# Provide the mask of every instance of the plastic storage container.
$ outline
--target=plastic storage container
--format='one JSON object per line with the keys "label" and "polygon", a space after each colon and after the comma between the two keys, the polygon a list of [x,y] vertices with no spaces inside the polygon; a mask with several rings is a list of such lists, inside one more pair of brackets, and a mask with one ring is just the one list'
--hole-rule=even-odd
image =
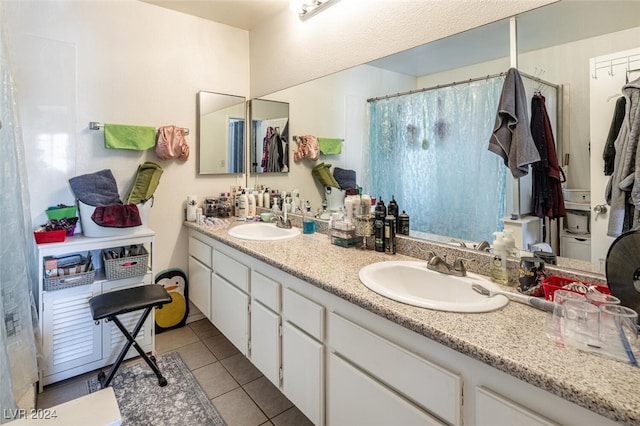
{"label": "plastic storage container", "polygon": [[78,201],[80,221],[83,235],[87,237],[104,237],[130,235],[142,229],[146,229],[148,225],[148,221],[150,210],[153,204],[153,197],[151,199],[137,205],[142,223],[140,226],[124,228],[104,227],[97,225],[91,218],[94,211],[95,207],[86,204],[79,200]]}
{"label": "plastic storage container", "polygon": [[34,231],[34,237],[37,244],[51,243],[58,242],[64,242],[66,238],[67,232],[64,230],[57,230],[53,231]]}
{"label": "plastic storage container", "polygon": [[558,276],[550,276],[542,281],[543,288],[546,300],[553,301],[553,295],[555,291],[560,289],[570,291],[581,294],[585,294],[585,292],[563,287],[569,284],[576,283],[589,287],[593,287],[601,293],[606,294],[612,294],[607,286],[598,285],[577,280]]}

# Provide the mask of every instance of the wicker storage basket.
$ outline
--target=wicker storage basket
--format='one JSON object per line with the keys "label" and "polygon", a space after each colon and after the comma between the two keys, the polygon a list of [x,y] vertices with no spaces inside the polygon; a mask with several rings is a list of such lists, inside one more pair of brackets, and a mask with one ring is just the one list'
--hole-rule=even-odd
{"label": "wicker storage basket", "polygon": [[149,254],[145,248],[141,247],[143,254],[133,256],[121,257],[113,259],[106,259],[105,253],[110,250],[103,250],[102,254],[106,277],[108,280],[121,279],[138,276],[145,275],[148,269],[148,258]]}
{"label": "wicker storage basket", "polygon": [[70,275],[67,275],[49,278],[44,278],[44,291],[53,291],[78,286],[92,284],[95,279],[95,270],[92,265],[89,271],[82,273]]}

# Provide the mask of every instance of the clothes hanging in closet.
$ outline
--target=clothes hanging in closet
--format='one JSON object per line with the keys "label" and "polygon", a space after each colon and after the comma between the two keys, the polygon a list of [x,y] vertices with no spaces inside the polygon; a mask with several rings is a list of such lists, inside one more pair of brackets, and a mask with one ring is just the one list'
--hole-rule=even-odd
{"label": "clothes hanging in closet", "polygon": [[[263,172],[284,172],[288,171],[288,144],[286,138],[282,136],[282,135],[277,127],[275,128],[270,126],[267,129],[266,135],[263,141],[263,149],[261,165]],[[286,127],[283,133],[286,134]]]}
{"label": "clothes hanging in closet", "polygon": [[625,115],[617,138],[614,143],[615,151],[614,169],[607,187],[605,197],[611,207],[610,211],[607,235],[615,237],[640,225],[640,163],[640,148],[639,144],[640,134],[640,78],[623,86],[622,93],[626,100]]}
{"label": "clothes hanging in closet", "polygon": [[563,194],[561,184],[563,180],[557,157],[553,133],[547,111],[544,96],[536,91],[531,102],[531,133],[541,159],[539,162],[532,164],[532,211],[536,217],[554,219],[566,216]]}

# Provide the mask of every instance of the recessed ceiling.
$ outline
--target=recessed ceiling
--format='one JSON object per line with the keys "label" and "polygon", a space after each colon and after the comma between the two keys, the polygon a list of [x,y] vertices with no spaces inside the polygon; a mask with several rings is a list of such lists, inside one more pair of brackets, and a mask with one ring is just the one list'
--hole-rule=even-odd
{"label": "recessed ceiling", "polygon": [[251,30],[264,20],[288,8],[289,0],[139,0],[141,1],[187,14],[246,30]]}

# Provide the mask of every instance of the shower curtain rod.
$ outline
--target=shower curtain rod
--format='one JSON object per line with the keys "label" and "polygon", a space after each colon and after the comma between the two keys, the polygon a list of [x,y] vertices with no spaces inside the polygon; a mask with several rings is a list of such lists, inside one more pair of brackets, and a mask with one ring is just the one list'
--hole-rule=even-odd
{"label": "shower curtain rod", "polygon": [[[466,80],[428,87],[384,96],[366,99],[368,103],[380,100],[409,95],[423,92],[438,89],[464,84],[505,76],[507,72],[500,72],[502,73],[473,78]],[[559,86],[541,79],[542,78],[537,77],[521,72],[520,75],[534,81],[551,87],[557,89]]]}

